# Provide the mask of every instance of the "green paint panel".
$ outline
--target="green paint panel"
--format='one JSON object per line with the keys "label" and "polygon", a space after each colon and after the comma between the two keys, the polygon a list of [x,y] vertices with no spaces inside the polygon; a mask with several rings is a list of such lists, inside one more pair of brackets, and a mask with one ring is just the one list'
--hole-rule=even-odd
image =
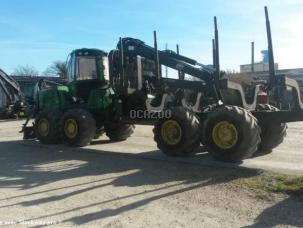
{"label": "green paint panel", "polygon": [[86,103],[87,103],[90,96],[91,91],[98,89],[105,85],[106,85],[106,83],[105,81],[101,81],[96,79],[97,80],[86,80],[74,81],[68,84],[68,86],[71,96],[78,97],[76,98],[80,98]]}
{"label": "green paint panel", "polygon": [[45,109],[64,109],[67,105],[69,94],[69,90],[67,86],[56,86],[38,92],[38,102],[39,108],[40,110]]}
{"label": "green paint panel", "polygon": [[104,110],[108,108],[113,104],[113,100],[114,92],[111,88],[100,88],[102,89],[97,89],[92,91],[89,98],[88,103],[88,108],[92,110]]}

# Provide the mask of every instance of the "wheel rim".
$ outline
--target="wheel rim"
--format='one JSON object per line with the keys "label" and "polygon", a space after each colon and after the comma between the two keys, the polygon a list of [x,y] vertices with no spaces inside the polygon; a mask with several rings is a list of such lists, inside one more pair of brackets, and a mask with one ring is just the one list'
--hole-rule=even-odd
{"label": "wheel rim", "polygon": [[182,131],[181,127],[177,121],[173,120],[168,120],[164,122],[161,127],[161,136],[164,142],[169,145],[176,145],[181,141],[182,135]]}
{"label": "wheel rim", "polygon": [[66,121],[65,119],[64,128],[64,132],[67,137],[71,139],[75,138],[78,133],[78,126],[77,122],[73,119],[67,119]]}
{"label": "wheel rim", "polygon": [[38,122],[38,131],[41,136],[46,137],[49,133],[49,123],[48,119],[45,118],[41,118]]}
{"label": "wheel rim", "polygon": [[215,144],[219,147],[223,149],[229,149],[235,146],[238,140],[238,132],[235,126],[231,123],[227,121],[222,121],[218,123],[217,123],[213,129],[212,133],[212,137]]}

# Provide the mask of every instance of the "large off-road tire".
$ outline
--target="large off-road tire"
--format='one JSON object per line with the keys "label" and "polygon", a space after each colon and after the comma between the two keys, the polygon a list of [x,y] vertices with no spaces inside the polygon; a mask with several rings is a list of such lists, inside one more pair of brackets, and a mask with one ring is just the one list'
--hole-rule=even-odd
{"label": "large off-road tire", "polygon": [[242,108],[235,106],[224,106],[216,109],[211,113],[207,117],[203,124],[203,133],[204,139],[203,141],[211,155],[218,160],[230,162],[237,162],[250,157],[257,151],[260,140],[260,129],[256,118],[248,111]]}
{"label": "large off-road tire", "polygon": [[62,137],[63,141],[70,145],[80,147],[88,145],[92,140],[94,137],[96,133],[96,123],[94,118],[91,114],[91,113],[84,109],[72,109],[65,112],[61,120],[60,127]]}
{"label": "large off-road tire", "polygon": [[60,120],[62,113],[58,110],[41,110],[37,115],[35,119],[34,128],[35,133],[40,142],[46,144],[54,144],[59,143],[61,142],[60,131]]}
{"label": "large off-road tire", "polygon": [[[276,147],[282,143],[287,134],[287,124],[285,123],[281,123],[277,121],[271,120],[273,121],[259,121],[259,125],[261,129],[261,142],[259,145],[259,150],[262,154],[267,153],[271,153],[272,149]],[[258,105],[257,110],[262,111],[279,111],[279,109],[273,106],[268,104],[263,104],[265,105]]]}
{"label": "large off-road tire", "polygon": [[112,141],[116,141],[116,142],[120,141],[124,141],[134,133],[134,130],[135,126],[131,124],[116,123],[112,123],[110,124],[106,124],[104,127],[105,132],[107,137]]}
{"label": "large off-road tire", "polygon": [[168,110],[171,112],[170,118],[165,118],[158,121],[155,125],[153,130],[154,134],[154,139],[157,144],[158,148],[165,154],[169,156],[188,156],[194,154],[200,146],[200,131],[199,120],[193,112],[186,109],[182,107],[174,107]]}

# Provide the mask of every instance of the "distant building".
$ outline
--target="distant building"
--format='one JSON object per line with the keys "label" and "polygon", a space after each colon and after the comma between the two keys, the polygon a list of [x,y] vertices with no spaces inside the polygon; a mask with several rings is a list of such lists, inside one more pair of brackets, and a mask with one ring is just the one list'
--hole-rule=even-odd
{"label": "distant building", "polygon": [[[30,98],[34,97],[34,91],[36,83],[43,79],[50,81],[55,82],[59,84],[65,84],[66,82],[66,80],[58,77],[40,77],[22,76],[11,76],[18,84],[20,87],[22,93],[25,98]],[[0,84],[0,113],[2,109],[7,107],[9,105],[8,103],[8,99],[6,94],[4,91],[3,87]],[[5,83],[1,81],[0,79],[0,83]]]}
{"label": "distant building", "polygon": [[[297,80],[298,83],[300,87],[303,87],[303,68],[296,68],[292,69],[284,69],[278,70],[277,69],[276,74],[283,74],[290,78]],[[254,75],[259,77],[263,79],[267,79],[269,74],[268,71],[264,71],[266,72],[255,72]]]}
{"label": "distant building", "polygon": [[21,76],[12,76],[13,79],[18,82],[19,85],[22,92],[25,97],[33,97],[34,95],[34,88],[37,82],[38,82],[42,79],[55,82],[61,84],[65,84],[66,82],[66,80],[59,77],[43,77]]}
{"label": "distant building", "polygon": [[[254,66],[252,70],[252,64],[246,64],[240,65],[240,74],[243,73],[249,77],[249,76],[253,77],[257,77],[261,79],[267,80],[269,76],[269,56],[268,50],[263,50],[261,51],[262,57],[262,61],[260,62],[254,63]],[[274,67],[275,67],[276,74],[283,74],[289,77],[290,78],[297,80],[301,88],[303,88],[303,68],[287,69],[281,69],[280,71],[278,63],[275,63]]]}
{"label": "distant building", "polygon": [[[268,71],[269,69],[269,65],[268,63],[258,62],[259,63],[254,63],[254,72],[261,72]],[[243,64],[245,65],[240,65],[240,73],[251,73],[252,71],[252,65],[250,64]],[[278,64],[279,63],[275,63],[275,70],[278,70],[279,69]]]}
{"label": "distant building", "polygon": [[[240,73],[246,73],[257,72],[261,72],[268,71],[269,69],[269,63],[268,50],[262,50],[261,52],[262,56],[262,60],[263,61],[254,63],[254,67],[252,69],[252,64],[248,64],[240,65]],[[279,70],[278,63],[275,63],[275,70]]]}

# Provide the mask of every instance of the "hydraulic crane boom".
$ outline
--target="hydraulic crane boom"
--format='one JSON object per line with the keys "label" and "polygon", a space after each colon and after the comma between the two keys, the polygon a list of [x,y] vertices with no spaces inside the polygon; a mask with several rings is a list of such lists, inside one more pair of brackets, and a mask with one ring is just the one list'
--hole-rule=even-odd
{"label": "hydraulic crane boom", "polygon": [[0,70],[0,86],[4,92],[8,100],[8,104],[13,104],[22,98],[22,94],[19,86],[15,80],[14,80],[9,76],[1,69]]}
{"label": "hydraulic crane boom", "polygon": [[[214,68],[209,66],[205,66],[192,59],[178,54],[170,50],[164,51],[158,51],[159,59],[160,64],[182,72],[189,75],[207,82],[212,82],[214,78],[215,70]],[[122,46],[123,50],[124,56],[128,55],[134,57],[138,55],[147,58],[151,60],[155,60],[155,54],[154,48],[147,45],[142,41],[137,39],[129,38],[124,38],[120,40],[122,41],[122,45],[117,44],[118,50]]]}

